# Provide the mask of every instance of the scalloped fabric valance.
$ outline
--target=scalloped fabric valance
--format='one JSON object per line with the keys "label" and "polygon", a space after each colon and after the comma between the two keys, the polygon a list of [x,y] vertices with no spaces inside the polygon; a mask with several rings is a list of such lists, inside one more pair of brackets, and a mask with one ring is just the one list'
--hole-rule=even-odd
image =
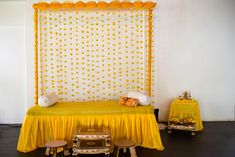
{"label": "scalloped fabric valance", "polygon": [[64,3],[57,2],[53,2],[49,3],[45,2],[41,2],[33,4],[33,8],[35,9],[44,10],[51,9],[55,10],[66,9],[103,9],[101,10],[108,9],[152,9],[156,6],[156,2],[148,1],[144,2],[140,1],[133,2],[125,1],[122,2],[116,1],[109,2],[111,3],[101,1],[99,2],[92,1],[86,2],[79,1],[79,2],[72,3],[74,2],[62,2]]}

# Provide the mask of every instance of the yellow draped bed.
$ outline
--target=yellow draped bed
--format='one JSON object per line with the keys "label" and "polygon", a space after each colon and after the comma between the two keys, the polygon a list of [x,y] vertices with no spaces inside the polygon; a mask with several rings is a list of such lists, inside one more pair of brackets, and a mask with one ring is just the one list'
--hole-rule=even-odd
{"label": "yellow draped bed", "polygon": [[50,140],[60,139],[68,141],[70,148],[72,145],[72,138],[74,129],[79,125],[83,126],[92,125],[101,125],[110,127],[112,140],[120,138],[127,138],[132,140],[138,145],[143,147],[155,149],[159,150],[163,150],[163,148],[159,132],[158,127],[154,114],[154,110],[153,106],[140,106],[133,108],[128,107],[119,105],[117,101],[100,101],[96,102],[62,102],[58,103],[52,107],[48,108],[43,108],[38,106],[34,106],[29,109],[23,123],[17,147],[17,150],[23,152],[28,152],[34,150],[39,147],[44,147],[46,142]]}

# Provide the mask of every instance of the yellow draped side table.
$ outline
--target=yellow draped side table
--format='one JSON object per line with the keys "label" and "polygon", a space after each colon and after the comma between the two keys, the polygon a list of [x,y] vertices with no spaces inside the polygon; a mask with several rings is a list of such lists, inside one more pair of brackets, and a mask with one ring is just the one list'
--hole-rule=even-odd
{"label": "yellow draped side table", "polygon": [[169,114],[168,123],[168,133],[171,133],[171,129],[183,130],[192,132],[192,135],[195,135],[195,131],[201,131],[203,130],[203,126],[200,115],[200,111],[199,106],[197,100],[193,99],[176,99],[171,102]]}

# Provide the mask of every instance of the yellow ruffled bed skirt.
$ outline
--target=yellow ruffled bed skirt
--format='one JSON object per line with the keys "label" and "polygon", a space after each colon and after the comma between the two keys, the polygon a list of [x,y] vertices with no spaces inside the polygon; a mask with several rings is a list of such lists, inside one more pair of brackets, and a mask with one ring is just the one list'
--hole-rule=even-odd
{"label": "yellow ruffled bed skirt", "polygon": [[154,114],[150,113],[145,114],[141,113],[142,114],[121,114],[83,115],[64,115],[60,116],[52,115],[26,115],[24,122],[22,126],[17,146],[17,150],[21,152],[29,152],[34,150],[40,147],[45,147],[45,142],[52,140],[64,140],[68,141],[69,147],[72,147],[72,141],[74,129],[79,125],[82,126],[96,125],[103,126],[107,126],[110,128],[112,141],[121,138],[127,138],[132,140],[138,145],[143,147],[155,149],[159,150],[163,150],[164,148],[162,144],[157,122],[156,121]]}

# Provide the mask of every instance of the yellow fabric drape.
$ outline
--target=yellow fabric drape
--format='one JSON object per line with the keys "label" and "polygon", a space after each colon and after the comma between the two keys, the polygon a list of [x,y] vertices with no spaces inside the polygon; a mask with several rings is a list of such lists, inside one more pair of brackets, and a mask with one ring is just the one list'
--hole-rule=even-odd
{"label": "yellow fabric drape", "polygon": [[[132,140],[138,145],[143,147],[155,149],[160,150],[164,150],[161,140],[157,122],[153,113],[153,110],[146,110],[149,112],[143,113],[134,113],[130,110],[129,114],[124,112],[122,113],[111,114],[108,112],[104,113],[90,114],[65,115],[61,114],[53,115],[46,114],[44,115],[32,113],[28,112],[25,118],[22,126],[17,148],[18,151],[24,152],[28,152],[34,150],[39,147],[44,147],[46,142],[52,140],[64,140],[68,141],[70,148],[72,145],[72,139],[74,130],[78,125],[82,126],[97,125],[101,126],[106,126],[110,127],[112,141],[121,138],[127,138]],[[99,106],[99,105],[93,109],[94,113]],[[114,109],[117,109],[117,106],[114,106]],[[119,112],[123,112],[121,108]]]}
{"label": "yellow fabric drape", "polygon": [[181,99],[176,99],[171,103],[169,115],[169,121],[179,122],[183,121],[189,123],[196,123],[196,131],[200,131],[203,130],[203,127],[200,115],[200,111],[199,106],[197,101],[193,99],[187,100],[188,99],[179,100]]}
{"label": "yellow fabric drape", "polygon": [[148,2],[137,1],[139,2],[131,2],[125,1],[121,2],[117,1],[113,1],[109,3],[100,1],[101,2],[99,2],[90,1],[85,3],[83,2],[75,2],[77,3],[69,2],[62,2],[64,3],[57,2],[53,2],[49,3],[43,2],[36,3],[32,6],[36,9],[42,10],[51,9],[57,10],[60,9],[151,9],[155,7],[156,6],[156,2],[146,1]]}

